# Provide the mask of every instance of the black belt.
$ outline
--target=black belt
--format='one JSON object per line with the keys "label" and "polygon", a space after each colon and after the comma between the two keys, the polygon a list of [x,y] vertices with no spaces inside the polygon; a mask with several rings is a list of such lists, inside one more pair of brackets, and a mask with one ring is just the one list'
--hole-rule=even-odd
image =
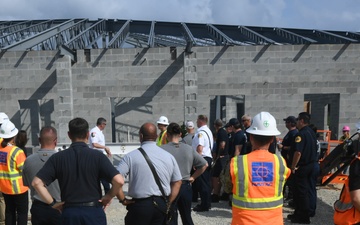
{"label": "black belt", "polygon": [[188,180],[182,180],[182,184],[189,184],[191,182]]}
{"label": "black belt", "polygon": [[91,202],[75,203],[66,203],[65,201],[64,207],[97,207],[101,206],[101,203],[98,201],[93,201]]}
{"label": "black belt", "polygon": [[35,199],[33,200],[33,204],[37,205],[41,205],[43,206],[52,207],[50,205],[39,200]]}

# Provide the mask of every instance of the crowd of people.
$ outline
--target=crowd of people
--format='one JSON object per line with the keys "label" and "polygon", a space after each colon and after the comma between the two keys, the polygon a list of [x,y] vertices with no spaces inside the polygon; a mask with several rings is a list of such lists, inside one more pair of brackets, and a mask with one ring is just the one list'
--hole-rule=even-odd
{"label": "crowd of people", "polygon": [[[55,151],[57,144],[57,131],[54,127],[46,126],[41,129],[39,135],[40,150],[28,156],[25,147],[27,139],[26,132],[18,130],[5,113],[0,113],[0,214],[0,225],[26,225],[28,220],[29,190],[31,202],[31,223],[35,225],[75,225],[79,224],[94,225],[107,225],[105,211],[115,197],[126,207],[127,213],[124,218],[125,225],[168,224],[178,225],[178,213],[183,224],[194,224],[190,213],[211,211],[212,202],[227,201],[232,208],[232,225],[247,224],[284,224],[282,208],[284,200],[294,208],[294,213],[286,216],[292,223],[311,224],[310,218],[316,216],[316,185],[319,174],[319,142],[316,134],[318,129],[311,123],[311,115],[306,112],[299,113],[297,117],[289,116],[283,120],[288,131],[282,140],[278,139],[281,134],[277,127],[276,119],[269,112],[262,112],[252,117],[244,114],[240,119],[232,118],[226,123],[220,119],[216,119],[210,128],[207,115],[198,115],[196,122],[186,121],[183,127],[176,123],[170,122],[166,116],[162,116],[154,123],[144,123],[139,130],[139,136],[141,147],[125,155],[115,168],[109,159],[112,155],[110,149],[106,144],[103,132],[106,126],[106,119],[100,117],[96,122],[96,126],[90,130],[88,122],[82,118],[73,118],[68,125],[68,136],[72,143],[68,148],[59,152]],[[335,223],[339,224],[360,224],[360,163],[356,156],[350,166],[350,174],[340,198],[335,205],[335,209],[339,208],[354,211],[351,215],[351,223]],[[342,141],[350,139],[350,127],[344,125]],[[128,191],[124,192],[124,178],[128,178]],[[335,213],[334,221],[338,221],[343,214]],[[360,123],[356,127],[360,137]],[[199,202],[193,209],[192,202]]]}

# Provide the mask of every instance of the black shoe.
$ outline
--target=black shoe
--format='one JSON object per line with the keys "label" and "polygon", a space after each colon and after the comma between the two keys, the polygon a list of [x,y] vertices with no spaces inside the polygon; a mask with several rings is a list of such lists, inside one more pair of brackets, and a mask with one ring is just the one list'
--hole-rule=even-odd
{"label": "black shoe", "polygon": [[196,205],[193,209],[193,211],[198,212],[202,212],[209,211],[209,208],[205,208],[200,206],[201,205]]}
{"label": "black shoe", "polygon": [[220,199],[220,197],[218,195],[214,194],[212,195],[211,196],[211,202],[214,203],[218,203]]}
{"label": "black shoe", "polygon": [[310,224],[310,219],[308,218],[303,218],[295,217],[295,216],[291,219],[291,223],[307,224]]}

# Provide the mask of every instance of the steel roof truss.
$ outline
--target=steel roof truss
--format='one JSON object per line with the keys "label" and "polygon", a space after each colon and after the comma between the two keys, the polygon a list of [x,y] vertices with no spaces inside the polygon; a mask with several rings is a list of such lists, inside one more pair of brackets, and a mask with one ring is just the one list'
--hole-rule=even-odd
{"label": "steel roof truss", "polygon": [[155,31],[154,32],[155,28],[155,23],[157,22],[153,21],[151,22],[151,26],[148,39],[148,43],[147,43],[149,47],[154,47],[154,43]]}
{"label": "steel roof truss", "polygon": [[276,34],[291,41],[291,43],[304,44],[312,44],[318,42],[314,40],[313,39],[302,36],[284,29],[280,28],[274,28]]}
{"label": "steel roof truss", "polygon": [[351,38],[350,38],[335,34],[330,32],[319,30],[313,30],[313,34],[314,33],[320,37],[330,40],[340,43],[346,43],[357,42],[359,41]]}
{"label": "steel roof truss", "polygon": [[244,26],[240,26],[238,27],[240,31],[240,32],[251,40],[255,42],[257,44],[265,45],[268,44],[276,44],[276,42],[275,41],[264,36]]}
{"label": "steel roof truss", "polygon": [[123,26],[121,28],[113,37],[109,42],[107,46],[107,48],[118,48],[122,46],[125,41],[127,36],[129,35],[130,27],[131,20],[127,20]]}
{"label": "steel roof truss", "polygon": [[211,24],[207,24],[207,26],[208,30],[211,35],[215,40],[215,42],[219,45],[224,45],[222,44],[229,45],[235,45],[234,41],[224,33],[217,28],[213,25]]}

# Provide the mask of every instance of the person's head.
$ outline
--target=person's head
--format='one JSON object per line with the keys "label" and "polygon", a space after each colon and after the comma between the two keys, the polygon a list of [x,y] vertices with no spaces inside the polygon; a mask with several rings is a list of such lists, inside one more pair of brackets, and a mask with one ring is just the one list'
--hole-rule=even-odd
{"label": "person's head", "polygon": [[251,125],[251,116],[247,114],[246,114],[241,117],[241,121],[245,129],[246,127],[246,129],[249,128]]}
{"label": "person's head", "polygon": [[274,138],[274,136],[277,136],[281,134],[277,128],[277,126],[275,118],[268,112],[262,112],[258,114],[253,118],[253,120],[252,125],[246,130],[250,135],[250,141],[254,149],[268,149],[269,145],[273,142]]}
{"label": "person's head", "polygon": [[142,125],[139,131],[139,134],[140,142],[149,141],[156,141],[157,135],[157,130],[154,124],[150,123],[146,123]]}
{"label": "person's head", "polygon": [[96,124],[99,128],[100,130],[104,130],[107,124],[106,121],[107,123],[106,119],[105,119],[101,117],[97,119],[97,123]]}
{"label": "person's head", "polygon": [[88,141],[89,133],[89,125],[87,121],[85,119],[81,118],[75,118],[71,120],[68,125],[69,130],[68,133],[69,138],[74,142],[78,141],[82,142],[86,142]]}
{"label": "person's head", "polygon": [[344,126],[342,130],[344,136],[350,136],[350,127],[348,126]]}
{"label": "person's head", "polygon": [[15,142],[16,146],[17,146],[23,149],[25,148],[25,144],[26,145],[28,140],[26,131],[24,130],[20,130],[17,135],[15,139]]}
{"label": "person's head", "polygon": [[191,121],[187,121],[185,125],[186,129],[187,132],[190,133],[194,133],[194,123]]}
{"label": "person's head", "polygon": [[172,138],[175,137],[181,137],[181,132],[182,134],[181,127],[176,123],[170,123],[167,128],[167,133],[168,137]]}
{"label": "person's head", "polygon": [[158,129],[161,131],[161,132],[166,130],[166,129],[169,124],[168,118],[164,116],[162,116],[158,119],[157,124]]}
{"label": "person's head", "polygon": [[293,116],[287,116],[289,117],[282,119],[286,122],[285,123],[286,128],[290,130],[296,128],[296,118]]}
{"label": "person's head", "polygon": [[207,125],[208,121],[208,117],[205,115],[199,115],[197,119],[197,127],[199,128],[205,125]]}
{"label": "person's head", "polygon": [[40,144],[42,149],[53,149],[56,147],[57,143],[57,130],[53,127],[49,126],[45,126],[40,130],[39,139]]}
{"label": "person's head", "polygon": [[5,120],[7,121],[4,121],[0,128],[0,138],[3,138],[1,145],[3,148],[10,144],[14,145],[15,143],[15,138],[18,133],[18,129],[15,126],[10,120]]}
{"label": "person's head", "polygon": [[234,132],[240,129],[241,128],[241,124],[237,118],[231,118],[227,124],[228,127],[230,127],[232,132]]}
{"label": "person's head", "polygon": [[216,119],[214,122],[214,126],[216,130],[217,131],[223,127],[223,123],[221,119]]}
{"label": "person's head", "polygon": [[300,129],[304,127],[309,125],[310,123],[311,116],[310,115],[308,112],[302,112],[300,113],[299,114],[297,120],[297,125],[296,125],[298,129]]}

